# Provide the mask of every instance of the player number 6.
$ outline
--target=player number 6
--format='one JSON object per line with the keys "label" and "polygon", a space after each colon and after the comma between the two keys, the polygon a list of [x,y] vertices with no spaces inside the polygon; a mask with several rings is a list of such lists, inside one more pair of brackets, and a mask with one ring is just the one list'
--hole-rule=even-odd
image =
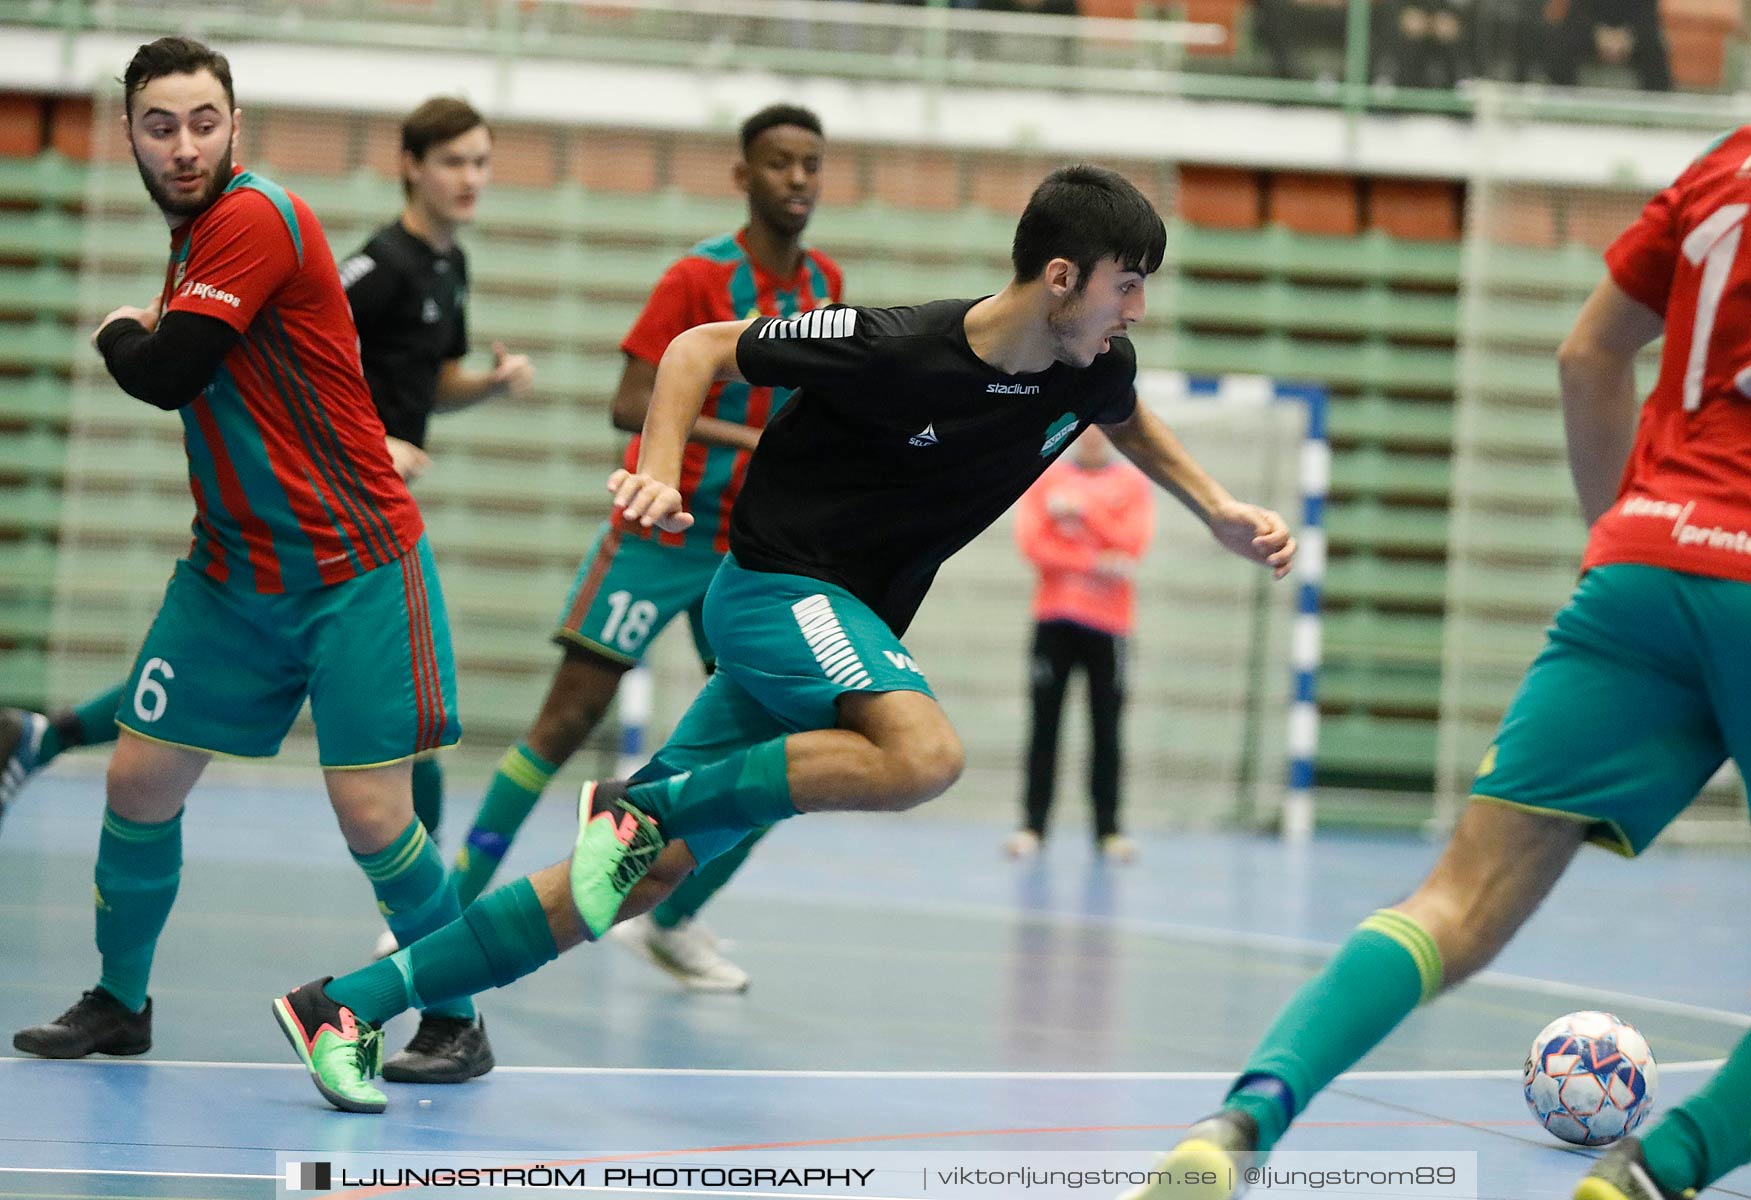
{"label": "player number 6", "polygon": [[171,665],[163,658],[153,657],[143,668],[134,697],[134,705],[137,715],[145,722],[154,722],[161,718],[168,704],[168,695],[162,683],[154,675],[160,673],[165,680],[175,679],[175,672]]}

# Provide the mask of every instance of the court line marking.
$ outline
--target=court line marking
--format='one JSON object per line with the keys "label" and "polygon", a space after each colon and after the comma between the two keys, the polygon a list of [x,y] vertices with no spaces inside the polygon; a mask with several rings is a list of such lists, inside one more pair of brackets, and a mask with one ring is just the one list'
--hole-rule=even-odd
{"label": "court line marking", "polygon": [[[1050,1072],[861,1070],[680,1068],[499,1065],[493,1074],[581,1076],[654,1076],[807,1079],[999,1080],[1094,1082],[1149,1082],[1228,1081],[1236,1075],[1232,1070],[1177,1072]],[[1520,1068],[1435,1070],[1369,1070],[1342,1073],[1338,1078],[1365,1081],[1477,1079],[1518,1079],[1523,1075]],[[153,1067],[234,1070],[308,1071],[302,1064],[138,1059],[89,1059],[85,1067],[138,1068]],[[1662,1073],[1719,1069],[1725,1058],[1659,1063]],[[17,1056],[0,1056],[0,1064],[49,1062],[54,1060]]]}
{"label": "court line marking", "polygon": [[[931,902],[895,897],[881,902],[885,910],[1037,923],[1072,928],[1122,932],[1140,936],[1165,936],[1210,946],[1311,954],[1329,958],[1341,948],[1341,943],[1276,934],[1154,921],[1144,918],[1008,908],[965,901]],[[1751,1015],[1683,1002],[1493,970],[1483,970],[1466,981],[1520,988],[1545,995],[1578,996],[1617,1005],[1638,1006],[1667,1014],[1715,1020],[1741,1028],[1751,1028]],[[876,902],[853,896],[808,895],[810,903],[869,910]],[[796,899],[805,894],[792,889],[767,887],[747,889],[773,898]]]}
{"label": "court line marking", "polygon": [[[979,1080],[1066,1082],[1157,1082],[1230,1081],[1237,1073],[1232,1070],[1173,1072],[1100,1072],[855,1070],[615,1067],[611,1066],[535,1066],[501,1065],[494,1068],[494,1075],[709,1077],[736,1078],[922,1080],[926,1081]],[[81,1060],[74,1069],[107,1068],[186,1068],[220,1070],[256,1070],[308,1072],[301,1063],[268,1063],[104,1058]],[[1437,1070],[1373,1070],[1345,1072],[1338,1079],[1370,1081],[1480,1079],[1520,1079],[1521,1068]],[[1661,1073],[1719,1069],[1725,1058],[1659,1063]],[[71,1065],[64,1061],[20,1056],[0,1056],[0,1066],[10,1063],[56,1063],[59,1070]]]}

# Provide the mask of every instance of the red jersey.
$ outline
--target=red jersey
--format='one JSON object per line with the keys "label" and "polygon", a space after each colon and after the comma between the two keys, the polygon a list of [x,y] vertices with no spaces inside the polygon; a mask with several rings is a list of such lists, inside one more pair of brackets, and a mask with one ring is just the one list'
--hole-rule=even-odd
{"label": "red jersey", "polygon": [[[1017,543],[1039,572],[1032,613],[1036,621],[1067,621],[1116,635],[1129,635],[1135,624],[1135,581],[1102,573],[1095,569],[1101,555],[1119,553],[1134,561],[1141,557],[1154,531],[1154,503],[1148,478],[1128,461],[1114,461],[1094,471],[1077,466],[1068,454],[1054,462],[1017,502]],[[1053,517],[1049,503],[1055,496],[1071,501],[1076,515]]]}
{"label": "red jersey", "polygon": [[1658,379],[1641,411],[1638,430],[1615,503],[1592,526],[1583,567],[1619,562],[1643,563],[1695,574],[1751,581],[1751,249],[1741,245],[1751,201],[1751,125],[1725,135],[1648,204],[1639,218],[1610,247],[1604,256],[1613,281],[1632,298],[1665,317],[1665,333]]}
{"label": "red jersey", "polygon": [[[622,345],[623,352],[656,365],[673,337],[696,325],[759,316],[792,316],[841,300],[843,285],[841,269],[820,251],[805,249],[799,270],[788,280],[768,274],[750,255],[742,232],[701,241],[663,275]],[[685,509],[695,517],[695,524],[680,534],[628,525],[616,511],[614,524],[628,536],[657,537],[665,546],[700,546],[721,555],[727,553],[730,512],[743,484],[750,452],[725,447],[689,442],[685,447],[679,488]],[[738,383],[715,383],[706,399],[700,415],[760,428],[789,400],[792,389],[759,387]],[[641,438],[633,438],[623,462],[628,471],[635,471]]]}
{"label": "red jersey", "polygon": [[214,205],[173,231],[162,309],[220,318],[242,335],[201,395],[181,410],[196,512],[189,562],[218,581],[267,593],[295,591],[339,583],[396,560],[416,543],[423,530],[421,515],[388,458],[384,429],[363,378],[354,321],[326,237],[306,204],[268,179],[240,170]]}

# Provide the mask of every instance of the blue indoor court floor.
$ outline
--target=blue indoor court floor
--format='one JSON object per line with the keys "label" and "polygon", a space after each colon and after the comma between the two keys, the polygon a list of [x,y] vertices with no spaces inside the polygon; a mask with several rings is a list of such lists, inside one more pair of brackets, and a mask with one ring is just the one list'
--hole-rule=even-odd
{"label": "blue indoor court floor", "polygon": [[[206,782],[187,814],[182,890],[155,964],[155,1048],[141,1059],[56,1062],[0,1056],[0,1196],[221,1198],[280,1195],[286,1161],[381,1152],[381,1163],[587,1164],[627,1155],[642,1164],[795,1162],[880,1168],[861,1191],[758,1186],[591,1186],[584,1195],[1116,1196],[1118,1188],[929,1190],[919,1164],[1048,1162],[1141,1168],[1188,1123],[1207,1112],[1279,1005],[1366,913],[1403,896],[1435,857],[1434,843],[1381,836],[1321,836],[1305,848],[1229,834],[1144,835],[1137,865],[1095,864],[1079,833],[1065,832],[1035,864],[1002,861],[999,828],[939,818],[812,817],[775,831],[705,916],[755,982],[744,996],[693,996],[615,947],[584,947],[482,1002],[500,1067],[466,1086],[386,1086],[391,1109],[378,1117],[333,1112],[296,1064],[269,1012],[270,998],[307,979],[360,966],[379,930],[371,897],[318,793]],[[1742,852],[1664,850],[1633,864],[1589,850],[1493,972],[1425,1010],[1315,1103],[1281,1152],[1344,1151],[1357,1163],[1385,1152],[1476,1152],[1477,1195],[1495,1200],[1564,1198],[1588,1162],[1533,1124],[1520,1098],[1519,1067],[1534,1032],[1566,1010],[1607,1007],[1642,1028],[1662,1063],[1661,1101],[1688,1093],[1751,1023],[1751,966],[1741,922],[1751,907],[1751,871]],[[95,980],[90,874],[102,804],[98,777],[56,772],[28,787],[0,829],[0,1033],[54,1017]],[[573,834],[569,807],[554,796],[539,809],[511,855],[518,872],[564,856]],[[327,1196],[498,1194],[385,1187],[328,1191]],[[466,822],[476,797],[453,796],[447,833]],[[1745,1195],[1751,1174],[1727,1178],[1717,1194]],[[406,1016],[389,1028],[390,1052],[413,1032]]]}

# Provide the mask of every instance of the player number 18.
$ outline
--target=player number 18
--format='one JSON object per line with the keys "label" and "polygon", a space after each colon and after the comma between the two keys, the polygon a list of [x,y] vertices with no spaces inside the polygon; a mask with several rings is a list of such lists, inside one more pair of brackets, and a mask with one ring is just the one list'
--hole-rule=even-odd
{"label": "player number 18", "polygon": [[635,652],[648,637],[657,613],[657,606],[649,600],[632,601],[630,592],[623,590],[608,595],[610,614],[602,634],[602,640],[628,653]]}

